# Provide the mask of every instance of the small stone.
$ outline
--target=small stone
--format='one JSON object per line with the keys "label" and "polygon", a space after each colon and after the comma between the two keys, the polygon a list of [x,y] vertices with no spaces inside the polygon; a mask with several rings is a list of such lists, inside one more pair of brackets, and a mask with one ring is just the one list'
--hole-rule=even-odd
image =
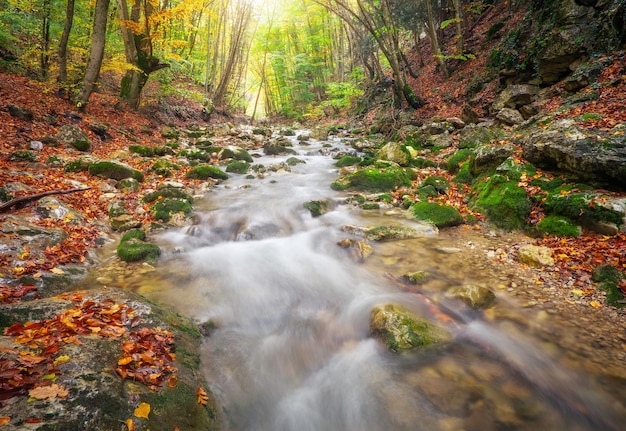
{"label": "small stone", "polygon": [[43,143],[40,141],[31,141],[28,146],[28,149],[31,150],[39,151],[43,150]]}
{"label": "small stone", "polygon": [[536,267],[550,266],[554,265],[554,260],[552,256],[552,250],[547,247],[531,245],[525,245],[519,249],[518,254],[518,260],[521,262],[531,266]]}

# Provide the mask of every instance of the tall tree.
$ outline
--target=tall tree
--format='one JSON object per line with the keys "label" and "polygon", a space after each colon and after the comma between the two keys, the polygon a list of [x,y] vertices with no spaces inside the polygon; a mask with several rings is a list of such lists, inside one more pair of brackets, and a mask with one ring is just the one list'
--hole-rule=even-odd
{"label": "tall tree", "polygon": [[63,31],[59,44],[58,53],[58,62],[59,68],[57,80],[60,84],[64,85],[67,80],[67,51],[69,38],[73,24],[75,0],[67,0],[65,19]]}
{"label": "tall tree", "polygon": [[97,84],[103,59],[106,39],[106,32],[109,4],[111,0],[96,0],[93,29],[92,33],[90,53],[89,59],[86,68],[82,88],[77,99],[77,106],[82,110],[86,109],[89,99]]}
{"label": "tall tree", "polygon": [[129,8],[127,0],[117,0],[119,17],[121,21],[122,35],[124,41],[126,60],[132,67],[126,73],[121,83],[121,96],[133,109],[139,106],[141,93],[151,73],[170,66],[166,63],[162,63],[156,56],[153,49],[153,34],[159,22],[152,18],[157,12],[151,0],[134,0],[129,14]]}

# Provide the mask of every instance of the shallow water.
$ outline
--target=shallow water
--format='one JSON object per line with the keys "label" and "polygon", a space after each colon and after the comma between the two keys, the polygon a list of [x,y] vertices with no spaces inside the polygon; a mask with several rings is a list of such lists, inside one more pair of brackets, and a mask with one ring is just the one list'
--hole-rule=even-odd
{"label": "shallow water", "polygon": [[[499,310],[488,319],[482,312],[472,312],[441,294],[443,287],[468,282],[496,286],[503,282],[498,276],[467,264],[468,260],[455,239],[406,218],[401,211],[363,211],[341,204],[344,195],[328,187],[338,175],[331,156],[337,151],[350,149],[336,137],[330,144],[314,141],[304,145],[293,139],[297,157],[307,162],[291,167],[291,172],[270,172],[262,179],[235,175],[196,202],[198,217],[194,226],[160,234],[158,241],[168,253],[151,276],[138,278],[132,287],[153,300],[166,303],[201,322],[212,321],[217,327],[203,345],[202,368],[211,387],[223,403],[228,430],[290,431],[515,430],[618,430],[626,415],[620,400],[614,398],[592,377],[566,367],[553,343],[535,338],[518,316],[510,318],[516,307],[504,292],[497,291]],[[396,354],[369,335],[369,314],[376,304],[397,303],[448,326],[456,340],[440,348]],[[350,236],[340,229],[345,225],[367,226],[396,223],[421,228],[424,238],[374,244],[374,255],[364,263],[355,262],[336,242]],[[415,270],[427,270],[432,276],[419,295],[405,291],[385,277],[386,271],[396,277]],[[308,201],[326,199],[336,202],[333,211],[314,219],[302,205]],[[254,161],[266,166],[277,164],[288,157],[260,157]]]}

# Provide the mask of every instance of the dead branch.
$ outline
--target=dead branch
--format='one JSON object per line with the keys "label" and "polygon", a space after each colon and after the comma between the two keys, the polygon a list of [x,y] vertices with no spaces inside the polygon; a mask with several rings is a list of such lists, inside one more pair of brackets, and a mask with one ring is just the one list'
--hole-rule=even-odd
{"label": "dead branch", "polygon": [[38,200],[46,196],[72,193],[84,191],[91,189],[88,187],[86,188],[79,188],[64,190],[54,190],[35,194],[27,196],[18,197],[10,200],[0,205],[0,213],[8,211],[16,207],[21,207],[27,203]]}

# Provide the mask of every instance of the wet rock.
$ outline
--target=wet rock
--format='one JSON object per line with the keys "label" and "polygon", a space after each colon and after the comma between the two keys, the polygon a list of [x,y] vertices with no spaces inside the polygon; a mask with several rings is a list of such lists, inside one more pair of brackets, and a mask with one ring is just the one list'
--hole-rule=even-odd
{"label": "wet rock", "polygon": [[264,153],[268,155],[295,154],[294,150],[290,148],[292,144],[288,140],[283,138],[284,139],[278,139],[265,143],[263,147]]}
{"label": "wet rock", "polygon": [[339,242],[338,244],[341,248],[348,249],[352,256],[355,261],[361,262],[365,261],[368,257],[372,255],[374,251],[373,247],[365,241],[348,238]]}
{"label": "wet rock", "polygon": [[423,283],[423,282],[429,278],[429,276],[428,272],[424,271],[417,271],[413,272],[409,272],[403,275],[402,278],[408,282],[415,285]]}
{"label": "wet rock", "polygon": [[84,219],[81,213],[68,206],[51,196],[42,198],[38,201],[35,210],[36,213],[43,218],[48,218],[54,220],[61,220],[75,224],[83,223]]}
{"label": "wet rock", "polygon": [[453,287],[446,292],[447,295],[463,301],[467,306],[475,310],[491,307],[496,299],[495,293],[491,290],[483,286],[475,285],[463,285]]}
{"label": "wet rock", "polygon": [[372,335],[385,341],[389,350],[397,352],[410,349],[448,342],[452,339],[451,334],[441,327],[421,318],[410,311],[397,305],[388,304],[386,305],[378,306],[373,309],[370,316],[370,331]]}
{"label": "wet rock", "polygon": [[390,142],[381,148],[376,154],[376,158],[380,160],[390,161],[396,163],[401,166],[408,166],[411,159],[411,155],[405,146],[397,142]]}
{"label": "wet rock", "polygon": [[141,227],[141,222],[135,219],[132,215],[128,214],[122,214],[110,218],[110,224],[112,229],[116,231],[124,232],[133,229]]}
{"label": "wet rock", "polygon": [[22,119],[20,120],[31,122],[34,118],[34,114],[30,109],[22,107],[12,104],[8,104],[7,109],[10,115],[17,118]]}
{"label": "wet rock", "polygon": [[313,217],[318,217],[322,215],[327,213],[331,208],[332,210],[333,205],[332,201],[328,200],[314,200],[316,201],[311,201],[304,203],[304,207],[309,210]]}
{"label": "wet rock", "polygon": [[0,224],[0,232],[7,235],[15,234],[19,236],[18,241],[24,241],[32,244],[33,250],[36,246],[45,249],[46,246],[52,246],[60,243],[67,238],[67,233],[61,229],[49,228],[44,228],[27,222],[16,217],[7,216]]}
{"label": "wet rock", "polygon": [[91,147],[91,144],[87,135],[82,129],[75,125],[69,124],[61,127],[58,131],[55,137],[58,141],[66,145],[68,145],[80,151],[89,151]]}
{"label": "wet rock", "polygon": [[362,230],[362,235],[372,241],[392,241],[410,239],[421,238],[432,232],[432,228],[426,225],[423,229],[419,229],[403,225],[390,225],[388,226],[381,226],[369,227]]}
{"label": "wet rock", "polygon": [[550,266],[554,265],[554,260],[552,256],[552,249],[547,247],[531,245],[525,245],[520,248],[518,252],[518,260],[521,262],[531,266],[538,267]]}

